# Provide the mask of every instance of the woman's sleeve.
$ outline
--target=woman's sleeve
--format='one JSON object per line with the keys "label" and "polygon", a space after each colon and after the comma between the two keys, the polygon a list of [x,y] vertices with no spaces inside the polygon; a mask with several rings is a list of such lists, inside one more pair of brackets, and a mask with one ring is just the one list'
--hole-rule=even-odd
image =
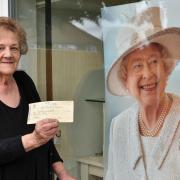
{"label": "woman's sleeve", "polygon": [[[19,83],[23,86],[24,92],[28,101],[28,103],[32,103],[41,101],[40,100],[40,97],[38,93],[34,83],[32,79],[23,71],[16,71],[16,74],[15,75],[17,80],[19,80]],[[49,148],[49,158],[51,163],[53,163],[59,161],[63,162],[63,161],[59,155],[56,149],[52,140],[50,142],[49,140],[50,145]]]}
{"label": "woman's sleeve", "polygon": [[38,102],[40,101],[40,97],[38,93],[35,85],[32,79],[31,78],[26,72],[22,71],[16,71],[15,75],[14,75],[16,79],[17,80],[24,91],[26,97],[29,104],[30,103]]}
{"label": "woman's sleeve", "polygon": [[52,140],[48,143],[50,143],[50,147],[49,151],[50,161],[51,165],[56,162],[60,161],[63,162],[63,161],[56,149],[54,144]]}
{"label": "woman's sleeve", "polygon": [[21,137],[22,136],[19,136],[15,137],[3,139],[0,139],[0,165],[8,163],[24,155],[25,153],[25,151],[22,144]]}
{"label": "woman's sleeve", "polygon": [[[29,91],[29,86],[27,85],[24,86],[24,89],[26,93],[27,99],[28,97],[28,102],[31,103],[40,101],[40,98],[34,83],[30,77],[24,72],[22,71],[21,73],[25,74],[23,76],[26,80],[30,86],[31,87],[31,91]],[[57,151],[53,142],[53,140],[51,140],[47,143],[50,143],[49,146],[50,144],[49,149],[49,156],[50,162],[51,164],[58,161],[64,162],[63,161],[59,155]]]}

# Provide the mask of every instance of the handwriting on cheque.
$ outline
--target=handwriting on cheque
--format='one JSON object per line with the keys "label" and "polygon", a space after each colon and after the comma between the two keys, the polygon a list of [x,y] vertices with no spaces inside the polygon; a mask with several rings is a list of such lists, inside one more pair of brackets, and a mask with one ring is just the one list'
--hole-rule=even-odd
{"label": "handwriting on cheque", "polygon": [[60,122],[73,122],[73,115],[74,105],[73,101],[43,101],[45,102],[41,102],[33,103],[29,104],[29,112],[28,117],[27,124],[34,124],[38,121],[40,120],[49,118],[56,119]]}

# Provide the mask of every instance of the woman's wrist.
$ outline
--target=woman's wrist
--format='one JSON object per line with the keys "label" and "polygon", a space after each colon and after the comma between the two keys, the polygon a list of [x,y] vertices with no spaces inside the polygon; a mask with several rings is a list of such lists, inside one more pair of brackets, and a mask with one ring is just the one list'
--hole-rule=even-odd
{"label": "woman's wrist", "polygon": [[64,180],[77,180],[75,178],[70,175],[69,176],[68,170],[67,172],[62,162],[58,161],[60,162],[54,162],[52,165],[54,171],[58,177],[59,179]]}
{"label": "woman's wrist", "polygon": [[21,137],[23,146],[26,152],[27,152],[40,146],[40,143],[37,139],[33,133],[29,133],[31,134],[27,134]]}
{"label": "woman's wrist", "polygon": [[63,178],[67,173],[62,162],[56,162],[52,164],[52,166],[56,174],[59,178]]}

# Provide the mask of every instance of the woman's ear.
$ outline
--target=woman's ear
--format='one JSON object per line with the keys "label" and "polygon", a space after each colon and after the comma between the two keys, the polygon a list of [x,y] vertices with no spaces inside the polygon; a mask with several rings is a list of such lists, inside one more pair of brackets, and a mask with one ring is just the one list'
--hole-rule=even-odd
{"label": "woman's ear", "polygon": [[171,73],[172,72],[176,65],[176,62],[178,62],[173,60],[175,59],[167,58],[166,57],[166,61],[165,64],[164,62],[165,72],[167,76],[167,80],[168,78],[168,77]]}

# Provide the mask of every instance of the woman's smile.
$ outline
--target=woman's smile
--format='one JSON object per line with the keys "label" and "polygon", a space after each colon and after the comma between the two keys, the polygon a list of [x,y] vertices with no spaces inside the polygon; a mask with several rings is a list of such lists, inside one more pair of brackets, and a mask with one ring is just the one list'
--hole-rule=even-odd
{"label": "woman's smile", "polygon": [[142,85],[140,87],[141,89],[147,91],[152,91],[156,89],[158,84],[157,82],[155,83],[148,84]]}

